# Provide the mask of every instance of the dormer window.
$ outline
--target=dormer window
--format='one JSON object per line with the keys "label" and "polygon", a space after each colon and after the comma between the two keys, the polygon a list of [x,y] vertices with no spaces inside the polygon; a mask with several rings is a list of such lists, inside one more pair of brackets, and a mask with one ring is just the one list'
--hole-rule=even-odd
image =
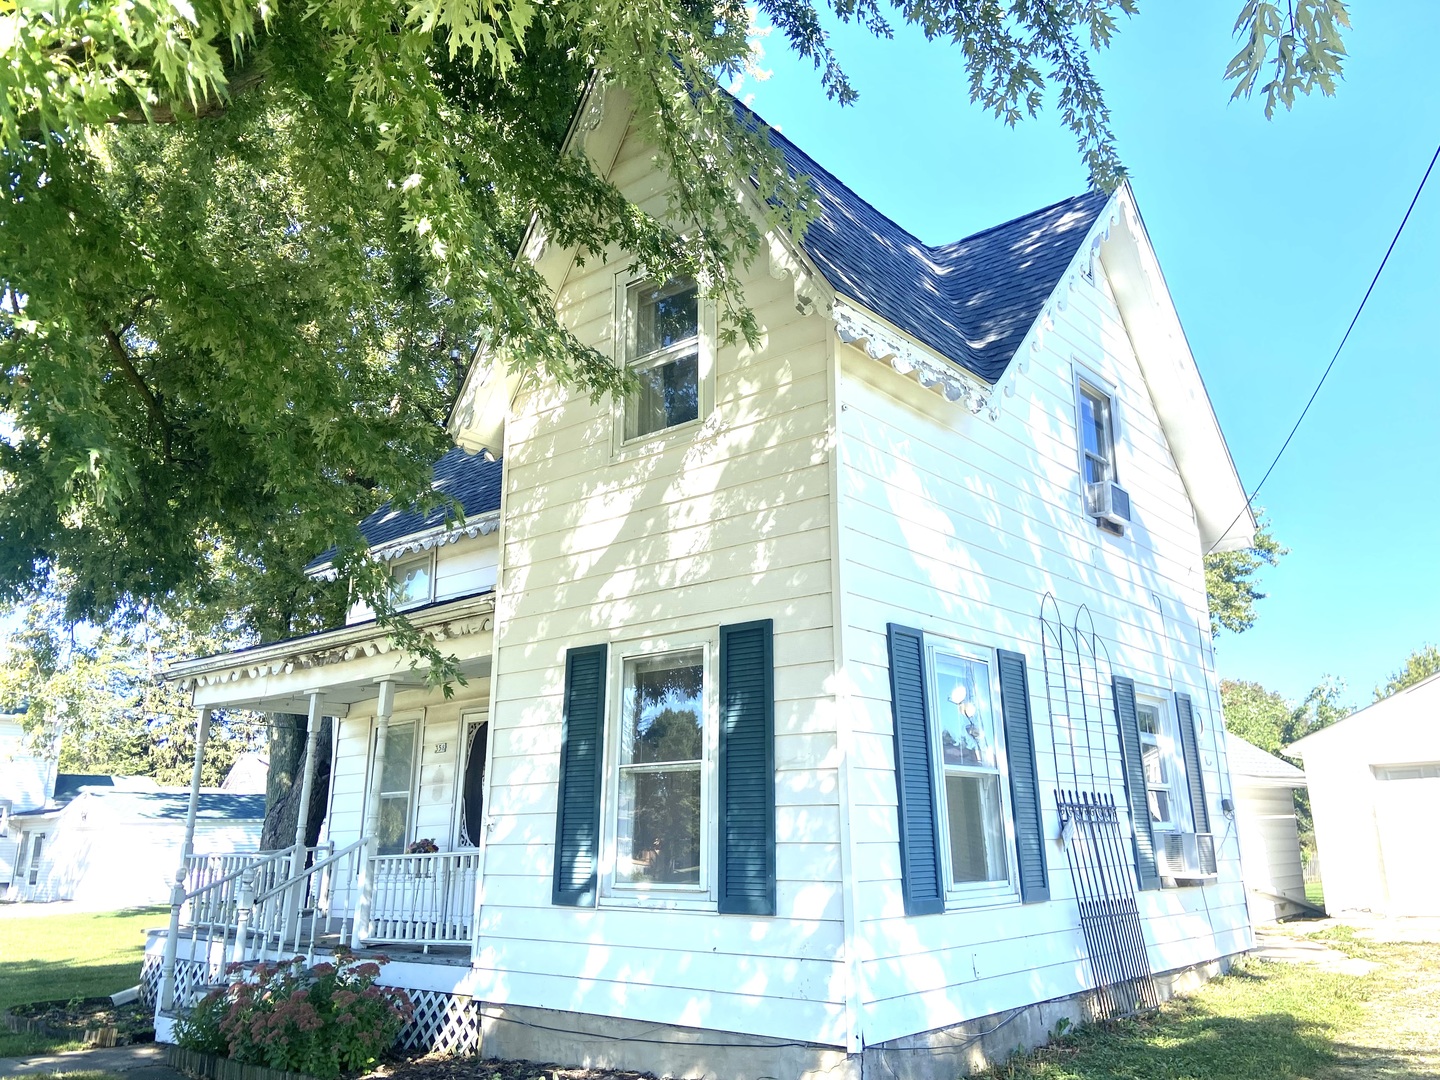
{"label": "dormer window", "polygon": [[429,553],[418,557],[401,560],[393,564],[391,570],[391,599],[396,608],[402,609],[429,603],[433,597],[433,556]]}
{"label": "dormer window", "polygon": [[697,282],[688,278],[674,278],[662,283],[646,281],[631,284],[624,290],[625,310],[623,356],[638,384],[624,402],[623,442],[629,442],[698,420],[705,410],[707,366],[702,345],[701,304]]}

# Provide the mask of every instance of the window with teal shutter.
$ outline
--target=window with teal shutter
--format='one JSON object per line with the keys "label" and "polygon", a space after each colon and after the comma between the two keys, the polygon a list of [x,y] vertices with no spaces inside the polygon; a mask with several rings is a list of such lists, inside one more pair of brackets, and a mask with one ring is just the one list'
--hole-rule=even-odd
{"label": "window with teal shutter", "polygon": [[907,916],[942,912],[945,904],[935,794],[935,775],[922,632],[891,623],[887,628],[893,715],[903,900]]}
{"label": "window with teal shutter", "polygon": [[1023,902],[1030,903],[1048,900],[1050,896],[1044,850],[1043,818],[1025,659],[1022,654],[999,649],[997,656],[1020,884]]}
{"label": "window with teal shutter", "polygon": [[718,910],[723,914],[775,915],[776,911],[773,640],[772,620],[720,627],[719,712],[719,883]]}
{"label": "window with teal shutter", "polygon": [[601,794],[601,769],[604,726],[607,649],[605,644],[567,650],[563,705],[561,759],[556,821],[555,856],[552,904],[573,906],[595,906],[597,893]]}
{"label": "window with teal shutter", "polygon": [[1137,882],[1141,890],[1160,888],[1151,818],[1148,806],[1147,789],[1139,724],[1137,713],[1134,680],[1116,675],[1112,680],[1112,693],[1120,741],[1124,777],[1130,812]]}
{"label": "window with teal shutter", "polygon": [[1189,695],[1176,693],[1175,698],[1178,723],[1195,831],[1199,833],[1210,833],[1210,820],[1204,784],[1193,706]]}

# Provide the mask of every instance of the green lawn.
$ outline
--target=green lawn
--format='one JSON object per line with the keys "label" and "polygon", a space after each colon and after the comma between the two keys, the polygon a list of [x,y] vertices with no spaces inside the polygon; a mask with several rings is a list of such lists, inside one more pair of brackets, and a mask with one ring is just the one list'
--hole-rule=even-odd
{"label": "green lawn", "polygon": [[1435,1077],[1440,1059],[1440,1034],[1433,992],[1440,988],[1440,945],[1407,943],[1375,944],[1340,930],[1316,936],[1346,953],[1380,963],[1382,969],[1362,977],[1301,965],[1246,961],[1231,976],[1217,980],[1186,999],[1172,1001],[1150,1018],[1082,1028],[1053,1045],[997,1067],[990,1076],[1004,1080],[1362,1080],[1416,1080]]}
{"label": "green lawn", "polygon": [[1320,882],[1308,882],[1304,885],[1306,900],[1315,906],[1323,909],[1324,905],[1323,890],[1323,884]]}
{"label": "green lawn", "polygon": [[[104,913],[67,914],[48,916],[20,916],[0,908],[0,1009],[26,1002],[107,995],[138,984],[145,940],[143,929],[164,925],[169,915],[165,907]],[[0,1058],[42,1053],[72,1047],[46,1038],[0,1031]]]}

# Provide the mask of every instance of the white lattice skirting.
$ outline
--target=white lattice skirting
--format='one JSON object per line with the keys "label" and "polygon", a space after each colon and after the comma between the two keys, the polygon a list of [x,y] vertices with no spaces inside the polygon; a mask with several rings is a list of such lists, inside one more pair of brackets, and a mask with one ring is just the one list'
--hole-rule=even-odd
{"label": "white lattice skirting", "polygon": [[[396,1045],[402,1049],[462,1055],[477,1052],[480,1045],[481,1027],[480,1002],[469,997],[441,991],[406,989],[413,1008],[412,1018],[399,1034]],[[210,973],[205,962],[178,958],[176,967],[177,1001],[193,1002],[210,984]],[[140,999],[153,1009],[159,998],[163,959],[158,953],[148,953],[143,963],[140,980]]]}

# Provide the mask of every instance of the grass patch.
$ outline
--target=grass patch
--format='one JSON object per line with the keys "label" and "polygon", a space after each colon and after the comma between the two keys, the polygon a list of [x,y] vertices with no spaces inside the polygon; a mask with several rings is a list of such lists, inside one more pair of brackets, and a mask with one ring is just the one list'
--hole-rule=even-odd
{"label": "grass patch", "polygon": [[[0,917],[0,1010],[26,1002],[107,995],[137,984],[143,958],[144,930],[164,923],[168,908],[144,908],[102,913],[70,913],[52,916]],[[35,1035],[23,1035],[0,1031],[0,1057],[26,1056],[76,1048],[75,1044]]]}
{"label": "grass patch", "polygon": [[1318,882],[1308,882],[1304,884],[1305,896],[1307,902],[1322,909],[1324,908],[1324,904],[1323,883]]}
{"label": "grass patch", "polygon": [[1047,1047],[999,1066],[986,1075],[999,1080],[1356,1080],[1416,1080],[1440,1076],[1440,944],[1376,942],[1346,926],[1338,926],[1308,936],[1348,954],[1383,965],[1372,974],[1360,977],[1309,965],[1243,961],[1234,972],[1144,1018],[1082,1028]]}

